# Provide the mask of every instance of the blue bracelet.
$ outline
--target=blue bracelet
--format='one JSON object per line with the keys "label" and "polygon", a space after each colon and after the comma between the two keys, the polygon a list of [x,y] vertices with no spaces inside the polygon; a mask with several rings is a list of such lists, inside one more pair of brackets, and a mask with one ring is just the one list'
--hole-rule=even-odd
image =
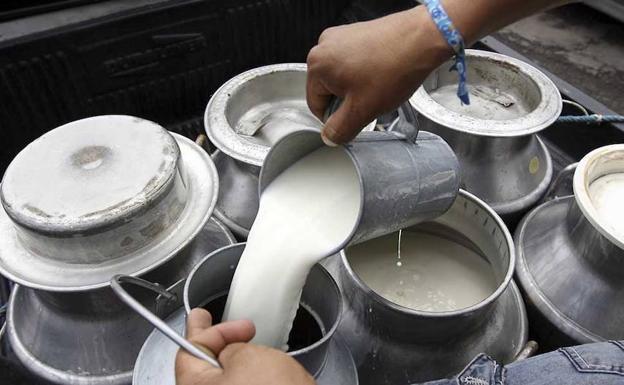
{"label": "blue bracelet", "polygon": [[429,13],[437,27],[447,42],[455,52],[454,64],[450,69],[457,71],[459,76],[459,81],[457,95],[462,103],[468,105],[470,104],[469,94],[467,88],[467,79],[465,57],[465,50],[463,38],[459,32],[454,26],[448,15],[438,0],[424,0],[424,3],[427,8]]}

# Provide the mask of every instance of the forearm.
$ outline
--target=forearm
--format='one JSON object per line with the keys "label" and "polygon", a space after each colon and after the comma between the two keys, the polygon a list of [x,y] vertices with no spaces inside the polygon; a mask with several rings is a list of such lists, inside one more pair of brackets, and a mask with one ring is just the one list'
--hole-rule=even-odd
{"label": "forearm", "polygon": [[459,30],[464,38],[466,45],[470,45],[489,34],[532,14],[551,8],[553,8],[574,1],[568,0],[443,0],[442,3],[454,24]]}

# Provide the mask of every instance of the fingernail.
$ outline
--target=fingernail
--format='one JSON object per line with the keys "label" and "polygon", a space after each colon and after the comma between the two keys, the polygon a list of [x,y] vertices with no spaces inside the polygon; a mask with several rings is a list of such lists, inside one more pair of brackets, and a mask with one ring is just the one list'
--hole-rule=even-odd
{"label": "fingernail", "polygon": [[325,144],[326,145],[330,147],[337,147],[338,145],[327,138],[323,131],[321,131],[321,138],[322,140]]}

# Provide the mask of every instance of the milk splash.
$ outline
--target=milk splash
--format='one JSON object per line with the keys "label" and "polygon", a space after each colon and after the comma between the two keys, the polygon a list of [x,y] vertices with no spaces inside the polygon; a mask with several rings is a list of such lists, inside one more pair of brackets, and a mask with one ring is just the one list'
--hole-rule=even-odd
{"label": "milk splash", "polygon": [[347,239],[355,227],[361,203],[358,174],[349,156],[344,149],[323,147],[302,158],[277,177],[262,193],[257,216],[248,236],[247,244],[234,275],[224,314],[224,320],[249,319],[255,323],[256,334],[252,342],[285,350],[289,333],[298,307],[301,294],[307,276],[312,266],[337,248]]}

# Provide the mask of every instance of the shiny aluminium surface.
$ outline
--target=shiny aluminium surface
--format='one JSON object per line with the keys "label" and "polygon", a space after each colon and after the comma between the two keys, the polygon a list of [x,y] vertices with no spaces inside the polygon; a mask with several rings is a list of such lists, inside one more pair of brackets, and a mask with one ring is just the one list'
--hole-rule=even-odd
{"label": "shiny aluminium surface", "polygon": [[[57,384],[120,385],[130,383],[134,362],[143,343],[153,328],[124,304],[107,288],[75,293],[47,292],[17,285],[12,292],[7,315],[8,339],[19,360],[28,370],[39,378]],[[192,242],[173,258],[143,277],[168,286],[185,278],[193,266],[207,254],[216,249],[235,242],[233,235],[216,218],[211,218]],[[148,306],[154,299],[146,293],[137,291],[139,299]]]}
{"label": "shiny aluminium surface", "polygon": [[500,137],[502,138],[477,136],[439,126],[432,126],[431,122],[421,121],[423,129],[432,131],[444,138],[454,151],[460,163],[462,172],[462,187],[478,196],[491,206],[504,220],[514,216],[518,221],[525,211],[535,205],[544,195],[552,179],[553,173],[553,167],[550,153],[538,135],[531,135],[514,138]]}
{"label": "shiny aluminium surface", "polygon": [[[338,384],[356,385],[358,382],[354,364],[349,351],[339,339],[334,339],[340,316],[341,302],[340,291],[330,275],[325,269],[318,265],[311,270],[302,293],[301,304],[307,307],[319,324],[323,336],[317,341],[306,347],[287,353],[302,364],[305,369],[314,376],[318,384]],[[184,330],[183,309],[188,314],[192,308],[203,306],[215,299],[227,294],[239,259],[245,246],[244,242],[222,248],[205,257],[195,267],[185,282],[183,300],[185,308],[175,311],[166,323],[180,333]],[[156,330],[146,342],[137,361],[134,377],[134,384],[152,384],[155,377],[163,384],[174,384],[173,367],[177,346]]]}
{"label": "shiny aluminium surface", "polygon": [[[586,155],[577,165],[573,179],[574,194],[546,202],[536,208],[525,217],[516,231],[517,271],[519,281],[535,314],[536,332],[550,347],[624,338],[624,325],[621,321],[624,317],[624,236],[621,231],[622,197],[622,184],[616,179],[608,180],[603,185],[600,181],[611,176],[621,176],[624,171],[624,145],[616,144],[599,148]],[[566,179],[562,176],[556,179],[562,185]],[[594,189],[594,183],[601,183],[600,190]],[[569,174],[572,167],[567,167],[562,174]]]}
{"label": "shiny aluminium surface", "polygon": [[[153,239],[143,247],[127,253],[121,253],[120,257],[96,263],[76,263],[44,257],[32,251],[31,247],[24,247],[22,239],[18,237],[15,226],[4,210],[0,209],[0,267],[3,275],[20,284],[36,289],[68,292],[101,288],[107,286],[111,276],[118,273],[140,275],[156,268],[172,258],[197,235],[209,218],[216,203],[218,192],[218,176],[212,160],[205,151],[188,139],[176,134],[172,134],[180,148],[181,158],[179,183],[186,188],[186,201],[179,214],[163,232],[159,221],[146,229],[154,234]],[[124,244],[125,234],[122,227],[119,231],[108,232],[104,235],[106,239],[100,239],[98,244]],[[77,252],[87,251],[93,252],[87,245],[75,245]],[[70,254],[71,250],[65,250],[65,254]],[[61,243],[64,248],[68,245]]]}
{"label": "shiny aluminium surface", "polygon": [[488,297],[479,303],[470,307],[449,312],[427,312],[410,309],[392,303],[371,290],[350,267],[348,259],[349,249],[345,249],[340,255],[329,258],[324,264],[337,280],[342,289],[345,302],[338,334],[344,338],[351,350],[358,369],[361,384],[380,385],[409,384],[446,377],[457,373],[477,354],[483,352],[502,362],[510,362],[521,352],[528,338],[528,325],[525,308],[520,293],[512,279],[515,257],[511,236],[501,219],[486,205],[476,197],[460,189],[460,195],[447,213],[436,219],[413,227],[461,243],[480,252],[491,265],[498,284],[496,290]]}
{"label": "shiny aluminium surface", "polygon": [[409,101],[417,113],[422,129],[438,134],[449,143],[457,155],[462,169],[462,187],[474,193],[495,209],[508,223],[514,223],[543,196],[552,178],[553,170],[551,157],[548,150],[536,133],[546,128],[556,120],[562,109],[561,95],[553,83],[542,73],[528,64],[510,57],[486,51],[466,50],[469,67],[471,102],[469,106],[460,105],[455,96],[443,90],[450,89],[452,79],[447,70],[451,62],[443,65],[431,74]]}

